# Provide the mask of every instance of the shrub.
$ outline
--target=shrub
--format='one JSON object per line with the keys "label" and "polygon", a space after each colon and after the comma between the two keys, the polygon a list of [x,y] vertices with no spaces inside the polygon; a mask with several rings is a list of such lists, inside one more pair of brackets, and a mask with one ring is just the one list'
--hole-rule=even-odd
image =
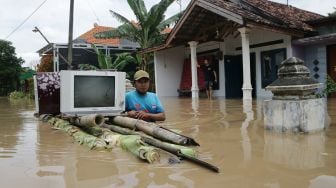
{"label": "shrub", "polygon": [[20,91],[14,91],[10,93],[9,98],[12,99],[22,99],[26,97],[25,93]]}
{"label": "shrub", "polygon": [[328,74],[325,81],[325,87],[322,91],[321,93],[317,94],[317,97],[327,97],[328,95],[328,94],[336,92],[336,83]]}

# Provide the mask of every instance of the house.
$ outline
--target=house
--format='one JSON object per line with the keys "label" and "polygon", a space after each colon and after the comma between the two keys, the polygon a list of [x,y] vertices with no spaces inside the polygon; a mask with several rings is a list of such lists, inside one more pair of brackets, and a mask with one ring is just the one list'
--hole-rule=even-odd
{"label": "house", "polygon": [[[308,24],[312,26],[315,30],[316,34],[312,36],[298,39],[292,41],[296,56],[299,57],[305,61],[311,72],[311,76],[319,81],[319,82],[324,83],[327,75],[329,75],[335,82],[336,78],[336,16],[332,17],[325,17],[315,20],[309,21]],[[330,95],[330,97],[335,98],[336,94],[335,93]]]}
{"label": "house", "polygon": [[218,87],[214,92],[215,96],[230,98],[237,98],[250,99],[254,97],[268,97],[272,94],[264,88],[277,78],[277,70],[282,61],[292,56],[298,57],[304,60],[306,66],[310,68],[312,77],[323,83],[328,72],[336,81],[336,18],[331,18],[290,6],[266,0],[192,0],[181,18],[169,34],[164,44],[151,48],[143,50],[143,53],[154,52],[156,92],[160,96],[178,96],[184,64],[191,64],[189,73],[191,78],[190,90],[193,98],[199,98],[199,88],[197,72],[197,64],[201,64],[204,59],[210,59],[217,72],[219,78]]}
{"label": "house", "polygon": [[[73,41],[73,54],[72,67],[77,68],[78,64],[90,64],[98,67],[98,62],[97,55],[90,45],[94,44],[98,49],[102,50],[107,55],[111,55],[120,53],[125,52],[133,52],[140,48],[138,44],[125,39],[113,38],[115,39],[98,39],[94,37],[95,34],[101,32],[113,29],[112,27],[99,26],[99,25],[95,23],[93,28],[86,32],[81,35]],[[68,44],[55,43],[51,43],[38,50],[39,56],[48,55],[53,56],[54,67],[54,71],[56,72],[67,69],[67,62]]]}

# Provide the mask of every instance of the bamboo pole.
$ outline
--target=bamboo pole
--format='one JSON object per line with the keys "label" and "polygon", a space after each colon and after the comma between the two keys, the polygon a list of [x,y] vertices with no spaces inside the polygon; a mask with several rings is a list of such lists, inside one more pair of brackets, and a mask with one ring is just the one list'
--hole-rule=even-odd
{"label": "bamboo pole", "polygon": [[87,146],[91,149],[106,149],[110,150],[114,147],[120,147],[125,150],[130,152],[138,157],[143,160],[145,160],[150,163],[159,162],[160,160],[160,156],[156,148],[144,143],[139,135],[122,135],[114,133],[107,129],[103,129],[98,127],[94,127],[98,130],[99,128],[102,133],[98,138],[83,131],[78,127],[73,125],[68,121],[53,117],[49,117],[48,121],[53,127],[53,128],[62,130],[66,132],[70,135],[74,137],[74,138],[79,144]]}
{"label": "bamboo pole", "polygon": [[84,131],[94,136],[98,137],[102,135],[103,133],[99,126],[104,123],[104,116],[103,116],[99,114],[92,114],[88,115],[79,117],[75,116],[76,117],[61,117],[64,119],[69,121],[70,123],[75,125],[79,127]]}
{"label": "bamboo pole", "polygon": [[[137,131],[134,131],[116,126],[114,125],[102,124],[103,128],[95,127],[101,129],[102,134],[98,138],[82,131],[81,131],[79,127],[74,126],[67,121],[61,119],[46,115],[41,115],[40,119],[47,121],[51,124],[53,128],[62,130],[73,136],[75,140],[81,144],[88,146],[91,149],[107,149],[109,150],[114,147],[120,147],[125,150],[130,152],[138,157],[143,160],[145,160],[150,163],[160,162],[161,154],[168,156],[168,163],[179,163],[180,161],[179,157],[188,160],[197,164],[203,166],[216,172],[220,172],[218,168],[212,165],[201,160],[197,159],[197,154],[194,149],[179,145],[162,142],[149,136]],[[161,148],[164,153],[160,153],[155,147]],[[117,134],[109,130],[109,129],[113,130],[119,133],[126,134],[126,135]]]}
{"label": "bamboo pole", "polygon": [[91,115],[87,115],[78,117],[74,117],[70,118],[70,122],[77,125],[84,126],[92,127],[97,126],[101,126],[104,122],[104,116],[103,116],[100,114],[89,114]]}
{"label": "bamboo pole", "polygon": [[117,117],[113,117],[112,122],[114,124],[134,130],[139,130],[155,138],[172,143],[180,145],[199,146],[199,145],[195,140],[191,138],[177,133],[157,125],[153,123],[149,123],[145,121],[126,117],[116,116]]}
{"label": "bamboo pole", "polygon": [[[184,154],[189,155],[192,157],[197,157],[197,153],[196,150],[193,149],[185,146],[168,143],[163,142],[159,140],[149,136],[141,132],[137,131],[133,131],[126,128],[123,128],[116,125],[107,124],[103,124],[102,127],[104,127],[115,132],[126,135],[137,135],[141,136],[141,139],[144,138],[155,140],[156,143],[160,143],[157,145],[169,145],[166,147],[171,147],[182,150]],[[162,149],[161,147],[158,148]]]}
{"label": "bamboo pole", "polygon": [[197,158],[197,153],[194,149],[187,147],[179,145],[168,143],[166,143],[151,137],[143,133],[136,131],[130,130],[126,128],[122,128],[115,125],[107,124],[103,124],[102,126],[119,133],[122,134],[128,134],[126,135],[135,134],[141,136],[141,140],[146,143],[153,146],[161,149],[164,151],[169,152],[171,157],[171,161],[173,161],[176,163],[181,161],[177,158],[185,159],[190,161],[196,164],[204,167],[218,173],[219,172],[219,168],[211,164],[201,160]]}
{"label": "bamboo pole", "polygon": [[202,166],[215,172],[219,173],[219,168],[211,164],[204,161],[198,159],[193,153],[188,150],[190,148],[182,148],[176,147],[176,145],[169,144],[147,137],[142,137],[142,140],[146,143],[156,147],[160,148],[173,154],[177,156],[190,161],[194,163]]}

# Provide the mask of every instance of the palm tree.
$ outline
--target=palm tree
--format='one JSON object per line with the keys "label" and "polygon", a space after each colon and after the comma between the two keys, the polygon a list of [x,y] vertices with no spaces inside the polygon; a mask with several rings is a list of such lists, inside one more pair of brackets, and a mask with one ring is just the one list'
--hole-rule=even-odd
{"label": "palm tree", "polygon": [[[125,17],[118,13],[110,10],[110,14],[123,24],[116,29],[107,31],[95,34],[97,38],[121,38],[136,42],[139,44],[141,49],[148,48],[158,44],[162,43],[165,37],[161,34],[164,29],[171,24],[177,21],[180,17],[181,13],[179,13],[165,20],[165,13],[167,9],[175,0],[162,0],[157,4],[152,7],[148,12],[146,8],[143,0],[127,0],[129,5],[136,17],[136,22],[132,22]],[[139,68],[145,70],[150,57],[150,54],[142,54],[142,60]]]}

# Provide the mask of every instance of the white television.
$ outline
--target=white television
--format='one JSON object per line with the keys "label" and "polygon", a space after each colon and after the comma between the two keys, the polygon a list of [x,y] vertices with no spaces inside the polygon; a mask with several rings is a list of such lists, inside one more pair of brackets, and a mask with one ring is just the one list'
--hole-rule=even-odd
{"label": "white television", "polygon": [[77,115],[79,116],[98,113],[106,116],[112,116],[119,115],[125,109],[125,80],[126,76],[125,72],[101,71],[84,71],[62,70],[60,73],[60,109],[61,113],[71,116]]}

